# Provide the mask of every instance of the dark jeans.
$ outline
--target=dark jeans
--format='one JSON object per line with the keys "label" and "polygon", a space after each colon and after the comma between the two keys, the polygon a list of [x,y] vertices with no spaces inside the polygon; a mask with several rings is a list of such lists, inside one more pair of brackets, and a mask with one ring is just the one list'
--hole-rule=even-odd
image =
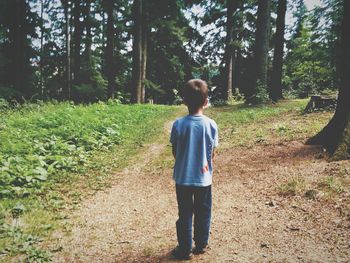
{"label": "dark jeans", "polygon": [[206,187],[198,187],[190,186],[176,185],[176,193],[178,205],[179,217],[176,223],[177,235],[180,250],[187,252],[192,249],[192,217],[194,213],[194,239],[196,247],[205,247],[208,243],[210,227],[211,215],[212,200],[211,185]]}

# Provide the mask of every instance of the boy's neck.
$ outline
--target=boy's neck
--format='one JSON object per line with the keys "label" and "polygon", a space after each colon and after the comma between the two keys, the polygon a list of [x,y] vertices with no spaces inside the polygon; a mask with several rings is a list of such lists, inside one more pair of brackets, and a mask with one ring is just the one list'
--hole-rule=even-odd
{"label": "boy's neck", "polygon": [[189,114],[190,115],[203,115],[203,107],[200,108],[193,111],[189,109],[188,108]]}

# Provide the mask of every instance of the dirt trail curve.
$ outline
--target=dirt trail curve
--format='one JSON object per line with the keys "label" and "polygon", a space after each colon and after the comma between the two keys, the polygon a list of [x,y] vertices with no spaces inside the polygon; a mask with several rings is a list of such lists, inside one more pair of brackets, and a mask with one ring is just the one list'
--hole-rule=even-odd
{"label": "dirt trail curve", "polygon": [[[318,148],[305,146],[300,142],[293,142],[286,144],[279,144],[267,146],[258,146],[251,149],[240,147],[220,151],[215,162],[216,169],[213,190],[213,214],[210,245],[211,249],[207,254],[194,257],[192,261],[197,262],[350,262],[350,225],[334,206],[319,202],[296,197],[280,197],[276,192],[276,186],[292,174],[307,173],[310,178],[324,172],[327,163],[323,160],[315,159],[315,155],[319,152]],[[60,240],[63,250],[55,254],[54,262],[165,262],[172,261],[169,253],[176,244],[175,222],[177,215],[177,209],[174,188],[171,178],[171,160],[170,149],[166,145],[166,141],[163,137],[157,143],[146,146],[146,150],[135,158],[135,163],[116,175],[116,179],[112,187],[96,194],[83,202],[81,207],[72,217],[73,229],[69,236]],[[168,132],[170,127],[169,122],[165,127]]]}

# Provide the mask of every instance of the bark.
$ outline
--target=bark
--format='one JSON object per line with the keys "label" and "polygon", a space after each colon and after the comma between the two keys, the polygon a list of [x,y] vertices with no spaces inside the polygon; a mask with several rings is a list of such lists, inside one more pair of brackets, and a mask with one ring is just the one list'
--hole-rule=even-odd
{"label": "bark", "polygon": [[27,63],[26,59],[25,50],[26,34],[24,30],[25,25],[26,13],[26,2],[21,0],[15,0],[15,17],[14,21],[15,21],[13,29],[14,61],[13,67],[12,71],[14,76],[14,88],[18,91],[22,93],[25,97],[28,92],[24,87],[25,77],[25,66]]}
{"label": "bark", "polygon": [[228,100],[232,95],[232,91],[233,85],[232,80],[232,76],[234,61],[233,30],[233,15],[235,11],[237,8],[237,0],[227,0],[227,15],[226,30],[226,34],[225,59],[225,86],[226,86],[224,91],[223,98],[224,100]]}
{"label": "bark", "polygon": [[237,53],[237,52],[236,48],[233,48],[232,51],[232,56],[231,54],[232,58],[231,60],[232,65],[231,70],[231,84],[230,95],[228,92],[228,96],[229,94],[231,98],[233,94],[237,94],[236,93],[234,89],[234,74],[236,70],[237,56],[236,57]]}
{"label": "bark", "polygon": [[[233,68],[233,91],[235,95],[239,94],[240,76],[241,67],[243,58],[242,53],[241,46],[237,47],[235,51],[236,54],[235,59],[235,64]],[[244,25],[243,19],[242,18],[238,20],[238,25],[239,31],[237,36],[237,40],[240,44],[241,43],[243,39]],[[239,12],[243,13],[244,11],[244,5],[243,0],[239,0],[238,3]]]}
{"label": "bark", "polygon": [[114,18],[113,14],[114,8],[114,1],[110,0],[103,0],[105,1],[105,5],[107,16],[107,26],[106,33],[107,37],[106,50],[106,72],[108,83],[108,98],[114,98],[116,85],[115,81],[116,69],[115,71],[114,52],[114,36],[115,32],[114,23]]}
{"label": "bark", "polygon": [[[103,0],[103,6],[100,16],[101,14],[102,19],[101,28],[100,40],[101,44],[101,47],[104,51],[107,47],[107,28],[108,18],[106,19],[107,10],[106,7],[107,6],[109,1]],[[104,71],[105,63],[102,63],[102,71]],[[104,61],[106,58],[106,56],[104,56],[103,59]],[[112,1],[114,4],[114,0]],[[105,33],[106,31],[106,35]],[[114,25],[113,26],[114,28]]]}
{"label": "bark", "polygon": [[82,26],[80,21],[81,11],[80,0],[74,0],[74,7],[73,11],[74,21],[73,20],[74,26],[74,40],[73,38],[74,46],[74,55],[73,53],[74,66],[73,70],[74,84],[79,84],[80,70],[81,61],[80,56],[82,32]]}
{"label": "bark", "polygon": [[133,55],[132,76],[132,103],[141,103],[141,88],[142,54],[142,0],[134,0],[133,7],[133,18],[134,22],[133,35]]}
{"label": "bark", "polygon": [[241,83],[241,67],[243,59],[242,52],[241,48],[238,48],[236,51],[235,68],[234,66],[233,77],[233,91],[235,95],[238,95],[240,92],[239,88]]}
{"label": "bark", "polygon": [[350,1],[343,0],[343,4],[344,8],[340,41],[340,52],[339,61],[340,83],[337,104],[335,114],[328,124],[316,135],[308,140],[306,144],[312,144],[323,145],[328,150],[330,154],[339,153],[338,149],[340,144],[344,149],[344,142],[345,144],[345,149],[342,154],[337,154],[337,159],[347,158],[349,155],[349,130],[345,128],[349,126],[350,114],[350,62],[350,27],[348,26],[350,23]]}
{"label": "bark", "polygon": [[40,87],[41,95],[43,96],[44,91],[43,80],[43,49],[44,31],[44,21],[43,17],[44,9],[44,0],[41,0],[40,2],[41,6],[40,15],[40,65],[39,63],[40,71]]}
{"label": "bark", "polygon": [[71,59],[70,45],[71,47],[70,38],[70,28],[69,7],[69,1],[67,0],[63,0],[62,3],[64,7],[65,25],[65,38],[66,58],[66,84],[63,89],[63,98],[68,100],[70,99],[71,85],[71,64],[70,57]]}
{"label": "bark", "polygon": [[147,56],[148,36],[148,31],[147,33],[148,27],[148,14],[146,10],[146,1],[143,5],[142,18],[142,50],[141,79],[141,103],[145,103],[145,98],[146,94],[145,87],[146,74],[147,64]]}
{"label": "bark", "polygon": [[283,56],[284,41],[285,21],[285,17],[287,5],[287,0],[279,0],[278,5],[276,25],[275,44],[274,52],[273,65],[273,70],[271,78],[271,82],[270,97],[273,101],[277,101],[282,98],[282,78]]}
{"label": "bark", "polygon": [[85,8],[85,17],[84,19],[86,32],[85,45],[85,49],[84,51],[87,64],[87,71],[90,78],[92,75],[92,55],[91,51],[92,43],[91,24],[91,19],[92,21],[91,14],[91,0],[85,0],[86,5]]}
{"label": "bark", "polygon": [[258,86],[265,88],[267,87],[267,79],[268,57],[269,38],[270,18],[270,12],[271,0],[258,0],[257,22],[256,31],[254,53],[254,58],[255,62],[254,65],[255,69],[254,74],[255,74],[254,79],[254,85],[252,88],[252,94],[248,94],[252,97],[256,95]]}

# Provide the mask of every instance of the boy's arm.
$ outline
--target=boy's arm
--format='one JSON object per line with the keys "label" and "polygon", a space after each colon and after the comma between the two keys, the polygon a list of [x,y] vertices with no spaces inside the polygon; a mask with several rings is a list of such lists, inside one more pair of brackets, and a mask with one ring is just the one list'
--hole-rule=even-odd
{"label": "boy's arm", "polygon": [[172,153],[174,157],[175,160],[176,158],[176,142],[177,144],[176,139],[176,125],[177,121],[175,121],[172,127],[171,132],[170,138],[170,142],[172,146]]}
{"label": "boy's arm", "polygon": [[214,143],[212,153],[212,159],[213,161],[216,155],[216,149],[218,146],[219,142],[218,133],[218,129],[216,123],[215,124],[215,130],[216,130],[214,138]]}

